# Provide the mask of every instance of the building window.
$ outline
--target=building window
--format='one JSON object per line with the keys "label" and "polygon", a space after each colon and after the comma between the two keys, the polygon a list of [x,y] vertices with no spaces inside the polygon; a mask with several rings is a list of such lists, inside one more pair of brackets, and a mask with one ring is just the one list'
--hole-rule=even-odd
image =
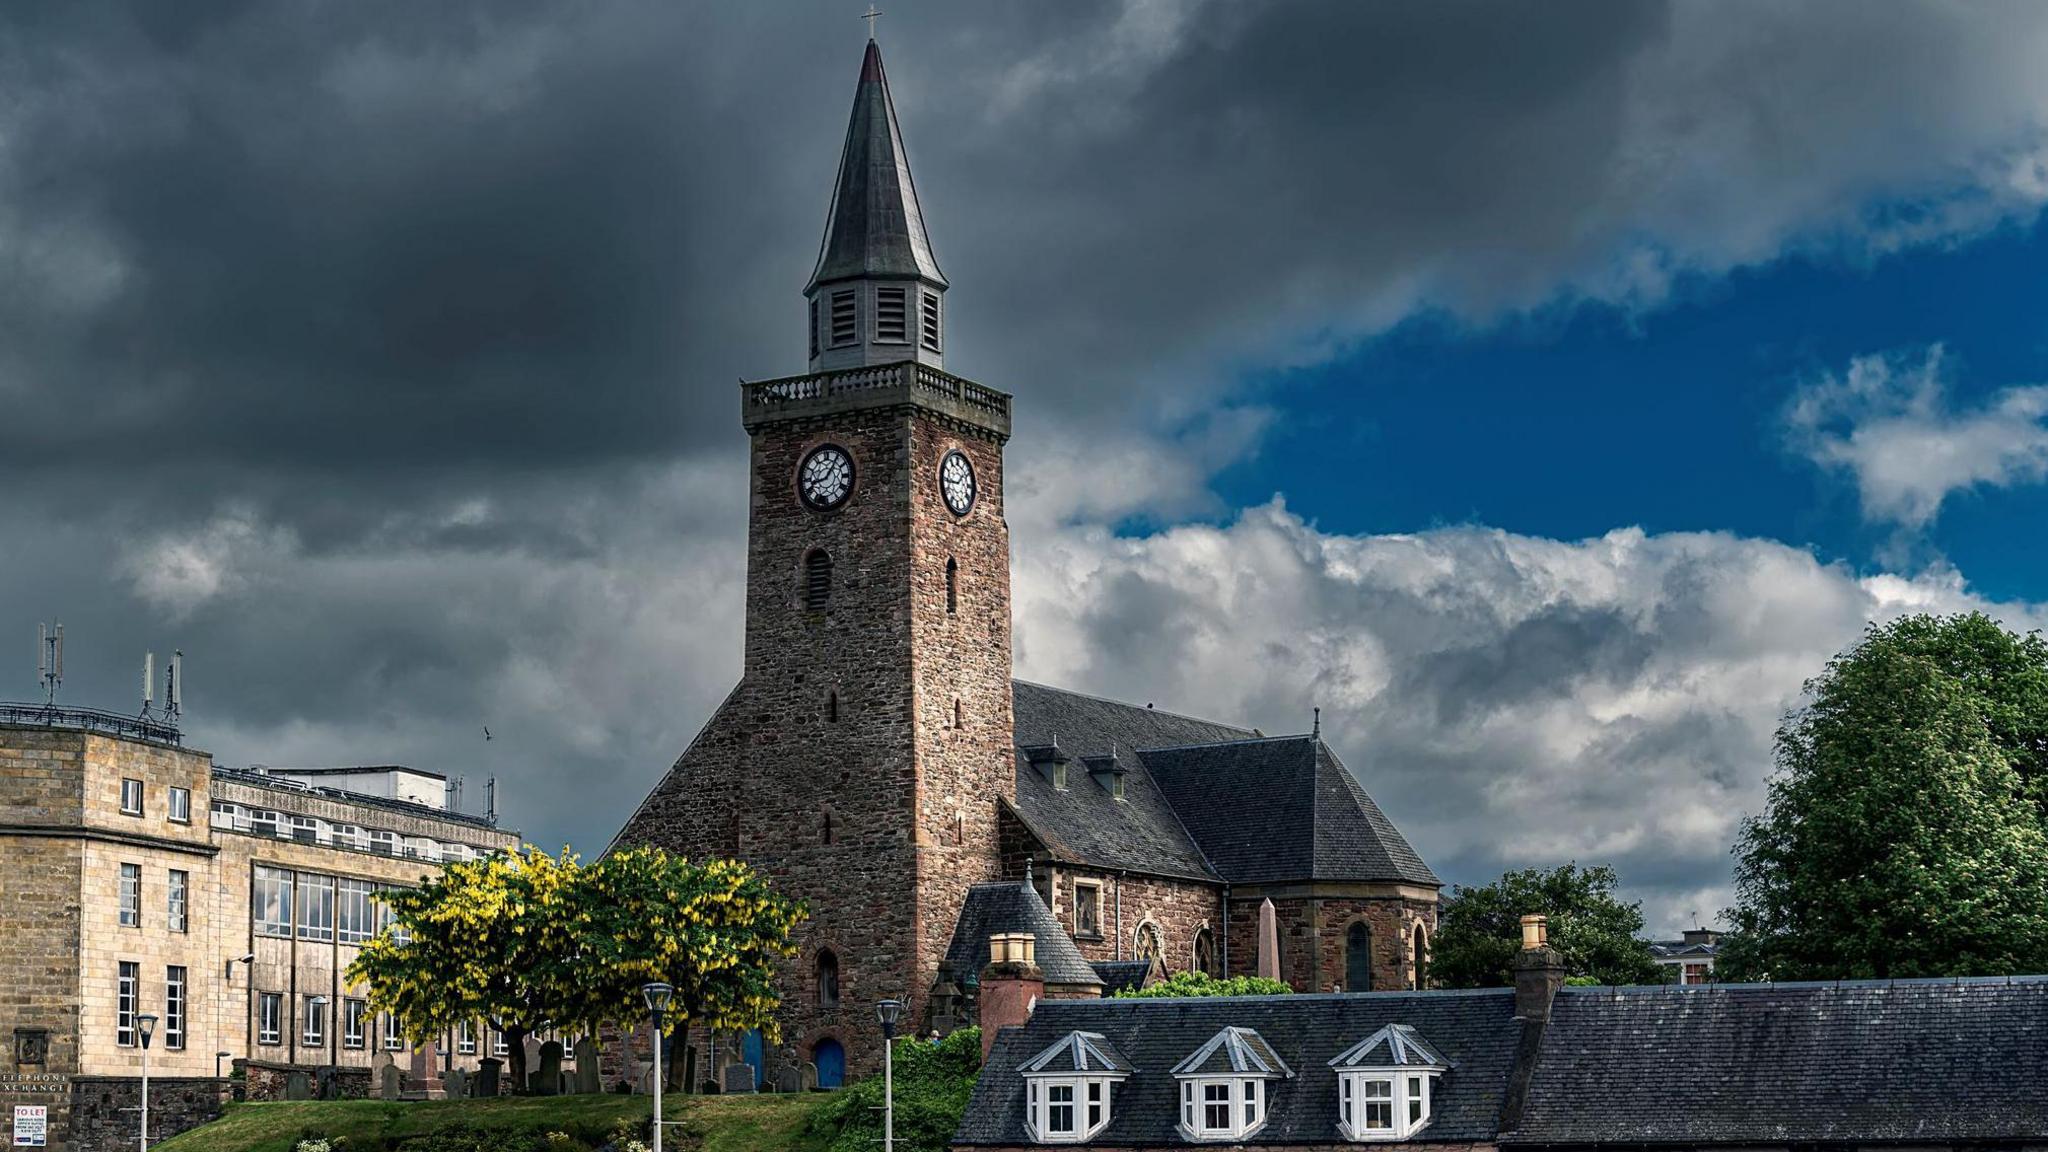
{"label": "building window", "polygon": [[1406,1024],[1390,1024],[1330,1062],[1338,1074],[1339,1121],[1342,1133],[1350,1140],[1396,1140],[1409,1138],[1429,1122],[1434,1078],[1448,1069],[1448,1061]]}
{"label": "building window", "polygon": [[1162,931],[1155,922],[1147,921],[1140,924],[1136,931],[1134,946],[1134,957],[1143,960],[1152,960],[1162,957],[1165,951]]}
{"label": "building window", "polygon": [[124,863],[119,866],[119,925],[139,927],[141,923],[141,868],[139,864]]}
{"label": "building window", "polygon": [[167,808],[169,821],[179,823],[190,823],[191,794],[189,788],[173,787],[168,790],[168,801]]}
{"label": "building window", "polygon": [[116,1044],[123,1047],[133,1047],[136,1043],[136,1017],[138,1009],[139,964],[135,962],[119,962],[117,973],[117,1003]]}
{"label": "building window", "polygon": [[922,317],[921,340],[926,349],[935,353],[941,351],[940,332],[940,310],[939,295],[929,292],[922,292]]}
{"label": "building window", "polygon": [[168,966],[166,970],[166,988],[163,1027],[163,1042],[167,1049],[182,1050],[186,1043],[187,969],[183,966]]}
{"label": "building window", "polygon": [[361,1049],[365,1047],[365,1021],[367,1006],[364,1000],[347,997],[344,1001],[343,1026],[344,1024],[343,1046],[350,1049]]}
{"label": "building window", "polygon": [[828,606],[832,589],[832,561],[828,553],[820,549],[812,551],[805,556],[803,593],[805,608],[812,610],[822,610]]}
{"label": "building window", "polygon": [[123,779],[121,783],[120,806],[122,814],[139,816],[143,814],[143,782],[138,779]]}
{"label": "building window", "polygon": [[252,919],[257,935],[287,937],[291,936],[294,873],[288,870],[256,865],[253,870]]}
{"label": "building window", "polygon": [[1065,791],[1068,787],[1068,773],[1066,763],[1056,761],[1052,767],[1052,782],[1055,789],[1059,791]]}
{"label": "building window", "polygon": [[832,292],[830,299],[831,345],[836,348],[854,344],[858,338],[856,293],[850,290]]}
{"label": "building window", "polygon": [[501,1030],[493,1030],[492,1035],[492,1052],[494,1056],[503,1057],[509,1055],[509,1044],[505,1033]]}
{"label": "building window", "polygon": [[813,358],[817,357],[819,353],[818,308],[817,302],[814,297],[808,303],[809,356]]}
{"label": "building window", "polygon": [[299,873],[299,940],[334,940],[334,876],[311,876]]}
{"label": "building window", "polygon": [[1125,776],[1121,773],[1113,773],[1111,779],[1111,793],[1114,800],[1122,801],[1126,799],[1125,784]]}
{"label": "building window", "polygon": [[820,1009],[837,1008],[840,998],[840,987],[839,964],[835,953],[829,949],[820,949],[815,960],[815,980],[817,999]]}
{"label": "building window", "polygon": [[381,1013],[378,1018],[383,1048],[387,1051],[403,1051],[405,1041],[394,1016],[388,1013]]}
{"label": "building window", "polygon": [[280,815],[275,810],[259,810],[251,811],[249,830],[254,835],[276,838],[281,835]]}
{"label": "building window", "polygon": [[1263,1126],[1266,1116],[1263,1079],[1254,1077],[1183,1079],[1182,1084],[1182,1126],[1186,1134],[1199,1139],[1240,1138],[1251,1134]]}
{"label": "building window", "polygon": [[1351,992],[1364,992],[1372,990],[1372,955],[1370,927],[1363,921],[1355,921],[1346,929],[1345,944],[1345,990]]}
{"label": "building window", "polygon": [[319,823],[314,817],[290,816],[290,838],[299,843],[315,844],[320,842]]}
{"label": "building window", "polygon": [[908,343],[907,290],[901,287],[876,287],[876,342]]}
{"label": "building window", "polygon": [[1072,1135],[1075,1129],[1074,1086],[1070,1083],[1051,1083],[1046,1085],[1046,1124],[1044,1130],[1048,1136]]}
{"label": "building window", "polygon": [[1191,963],[1195,971],[1211,974],[1215,974],[1215,948],[1213,932],[1206,926],[1196,929],[1191,956]]}
{"label": "building window", "polygon": [[1228,1082],[1204,1084],[1201,1132],[1205,1134],[1230,1134],[1233,1127],[1231,1121],[1231,1090]]}
{"label": "building window", "polygon": [[826,706],[826,721],[835,724],[839,718],[839,701],[836,691],[828,691]]}
{"label": "building window", "polygon": [[467,1020],[460,1022],[456,1047],[458,1055],[475,1055],[477,1047],[474,1022]]}
{"label": "building window", "polygon": [[1412,988],[1419,990],[1427,987],[1427,974],[1428,962],[1427,941],[1424,926],[1419,922],[1414,925],[1411,937],[1411,954]]}
{"label": "building window", "polygon": [[946,611],[949,615],[957,613],[958,577],[958,567],[956,559],[948,558],[946,566],[945,601]]}
{"label": "building window", "polygon": [[1033,1139],[1040,1143],[1077,1143],[1093,1137],[1107,1124],[1110,1116],[1111,1079],[1104,1077],[1051,1078],[1027,1075],[1026,1128]]}
{"label": "building window", "polygon": [[1391,1131],[1393,1127],[1392,1080],[1383,1078],[1364,1078],[1358,1082],[1363,1103],[1361,1132]]}
{"label": "building window", "polygon": [[368,881],[350,878],[343,878],[338,881],[338,903],[336,915],[337,938],[341,943],[358,944],[365,943],[374,936],[376,920],[373,899],[374,886]]}
{"label": "building window", "polygon": [[957,730],[964,726],[964,720],[961,700],[955,696],[952,701],[952,727]]}
{"label": "building window", "polygon": [[1101,911],[1102,889],[1099,883],[1077,882],[1075,886],[1075,935],[1084,937],[1101,938]]}
{"label": "building window", "polygon": [[263,1045],[274,1046],[281,1043],[281,1029],[282,995],[278,993],[260,993],[259,998],[258,1029],[258,1042]]}
{"label": "building window", "polygon": [[370,850],[375,853],[391,856],[399,856],[398,837],[394,832],[373,830],[369,834]]}
{"label": "building window", "polygon": [[302,1043],[309,1046],[323,1045],[327,1002],[324,997],[310,996],[305,999],[303,1004],[304,1014],[303,1018]]}
{"label": "building window", "polygon": [[170,870],[168,874],[167,896],[167,910],[168,926],[171,931],[181,933],[188,931],[188,905],[189,873],[182,870]]}

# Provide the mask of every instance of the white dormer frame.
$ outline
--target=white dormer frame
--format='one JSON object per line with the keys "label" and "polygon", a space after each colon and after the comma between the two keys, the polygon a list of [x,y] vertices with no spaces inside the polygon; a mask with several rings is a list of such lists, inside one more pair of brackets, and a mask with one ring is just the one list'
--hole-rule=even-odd
{"label": "white dormer frame", "polygon": [[[1119,1063],[1102,1034],[1074,1031],[1018,1067],[1026,1083],[1026,1132],[1034,1142],[1044,1144],[1080,1143],[1092,1139],[1111,1122],[1114,1087],[1129,1077],[1130,1070]],[[1069,1059],[1054,1067],[1063,1055]]]}
{"label": "white dormer frame", "polygon": [[[1253,1029],[1227,1027],[1173,1069],[1179,1084],[1179,1128],[1184,1137],[1197,1141],[1239,1140],[1263,1129],[1269,1117],[1269,1082],[1293,1077],[1293,1072]],[[1228,1070],[1202,1070],[1219,1050],[1227,1057]]]}
{"label": "white dormer frame", "polygon": [[1329,1062],[1337,1074],[1339,1131],[1354,1143],[1406,1140],[1428,1126],[1433,1116],[1434,1081],[1452,1067],[1451,1062],[1406,1024],[1389,1024]]}

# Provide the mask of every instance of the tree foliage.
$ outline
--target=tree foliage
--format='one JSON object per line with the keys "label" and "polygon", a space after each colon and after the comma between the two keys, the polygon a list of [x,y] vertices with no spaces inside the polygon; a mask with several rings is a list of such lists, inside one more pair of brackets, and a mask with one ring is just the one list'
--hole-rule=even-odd
{"label": "tree foliage", "polygon": [[1495,883],[1479,887],[1458,887],[1440,909],[1437,931],[1431,945],[1430,972],[1434,982],[1446,987],[1483,987],[1513,984],[1512,962],[1521,945],[1520,917],[1527,913],[1547,916],[1550,945],[1564,955],[1568,976],[1589,978],[1601,984],[1659,983],[1661,973],[1645,943],[1638,938],[1644,923],[1639,904],[1622,902],[1612,894],[1618,879],[1612,867],[1578,867],[1575,863],[1548,870],[1528,869],[1507,872]]}
{"label": "tree foliage", "polygon": [[[972,1027],[953,1031],[937,1044],[912,1038],[898,1038],[893,1049],[896,1147],[904,1152],[946,1152],[964,1114],[981,1066],[980,1030]],[[813,1114],[808,1127],[813,1135],[827,1140],[831,1152],[875,1152],[882,1140],[883,1079],[879,1074],[865,1078],[836,1094]]]}
{"label": "tree foliage", "polygon": [[2037,635],[2016,636],[1980,613],[1947,617],[1916,616],[1868,629],[1859,644],[1834,658],[1807,687],[1808,705],[1789,715],[1777,734],[1777,766],[1764,813],[1746,821],[1736,847],[1738,907],[1728,913],[1734,928],[1716,960],[1717,974],[1734,979],[1813,979],[2004,974],[2048,970],[2048,746],[2048,648]]}
{"label": "tree foliage", "polygon": [[415,1044],[467,1021],[488,1021],[506,1034],[515,1085],[524,1083],[524,1038],[544,1028],[590,1032],[607,1023],[635,1024],[646,1015],[640,989],[647,982],[666,979],[678,989],[668,1021],[670,1030],[698,1022],[718,1029],[774,1031],[772,979],[777,962],[795,951],[789,935],[805,913],[801,905],[778,895],[746,865],[725,859],[696,863],[647,847],[616,852],[587,867],[565,849],[559,859],[537,849],[448,864],[421,887],[380,892],[394,924],[369,942],[349,969],[348,979],[366,984],[372,1008],[390,1013]]}
{"label": "tree foliage", "polygon": [[1220,979],[1202,971],[1191,970],[1174,974],[1159,982],[1141,989],[1125,989],[1116,993],[1116,998],[1155,998],[1276,995],[1292,993],[1292,987],[1281,981],[1257,976],[1243,975]]}

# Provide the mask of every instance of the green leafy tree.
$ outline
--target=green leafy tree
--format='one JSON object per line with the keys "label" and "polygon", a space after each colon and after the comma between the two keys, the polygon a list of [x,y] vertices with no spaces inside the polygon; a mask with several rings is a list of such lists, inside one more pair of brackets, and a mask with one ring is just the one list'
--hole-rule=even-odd
{"label": "green leafy tree", "polygon": [[1118,992],[1115,998],[1153,998],[1278,995],[1292,993],[1292,988],[1282,981],[1256,976],[1243,975],[1220,979],[1197,969],[1175,974],[1162,981],[1141,989],[1126,989]]}
{"label": "green leafy tree", "polygon": [[2037,636],[2015,636],[1980,614],[1945,617],[1917,616],[1869,629],[1859,644],[1836,657],[1807,688],[1809,702],[1781,725],[1765,812],[1746,821],[1736,848],[1738,906],[1727,914],[1734,928],[1716,959],[1717,975],[1733,979],[1813,979],[2004,974],[2048,970],[2048,821],[2043,808],[2048,742],[2048,650]]}
{"label": "green leafy tree", "polygon": [[1643,984],[1660,982],[1660,971],[1640,935],[1644,923],[1639,903],[1624,903],[1613,895],[1617,874],[1608,866],[1580,868],[1575,863],[1548,870],[1528,869],[1507,872],[1495,883],[1479,887],[1458,886],[1440,910],[1437,932],[1431,943],[1430,973],[1437,984],[1451,988],[1499,986],[1513,983],[1512,962],[1521,945],[1520,917],[1527,913],[1547,916],[1550,945],[1564,955],[1568,976],[1590,978],[1599,984]]}
{"label": "green leafy tree", "polygon": [[[936,1045],[913,1038],[900,1038],[894,1043],[895,1143],[902,1152],[945,1152],[958,1129],[981,1066],[980,1030],[968,1027],[950,1033]],[[810,1134],[825,1142],[831,1152],[875,1152],[882,1140],[883,1077],[875,1074],[836,1094],[813,1113],[808,1123]]]}

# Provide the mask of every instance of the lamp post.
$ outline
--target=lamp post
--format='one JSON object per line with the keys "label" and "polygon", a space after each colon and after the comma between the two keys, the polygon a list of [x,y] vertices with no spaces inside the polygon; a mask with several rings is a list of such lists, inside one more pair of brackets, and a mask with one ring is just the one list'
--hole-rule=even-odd
{"label": "lamp post", "polygon": [[153,1032],[158,1019],[154,1014],[141,1014],[136,1019],[142,1050],[140,1130],[140,1147],[143,1152],[147,1152],[148,1144],[149,1084],[148,1053]]}
{"label": "lamp post", "polygon": [[876,1004],[876,1016],[884,1037],[885,1109],[884,1152],[893,1152],[893,1039],[905,1005],[903,1001],[892,999],[883,999]]}
{"label": "lamp post", "polygon": [[663,1020],[671,1001],[674,990],[668,983],[654,982],[643,986],[643,995],[652,1019],[653,1077],[653,1152],[662,1152],[662,1110],[663,1076],[661,1057],[663,1034]]}
{"label": "lamp post", "polygon": [[[256,955],[251,952],[238,957],[228,959],[224,966],[224,981],[231,986],[233,978],[234,965],[239,964],[252,965]],[[227,1039],[222,1023],[222,1015],[225,996],[217,996],[215,1000],[216,1008],[216,1031],[218,1035],[218,1042],[224,1045]],[[249,1023],[250,1014],[253,1010],[253,981],[251,981],[251,997],[245,999],[245,1031]],[[220,1074],[220,1060],[231,1056],[231,1052],[221,1051],[216,1054],[216,1079]]]}

